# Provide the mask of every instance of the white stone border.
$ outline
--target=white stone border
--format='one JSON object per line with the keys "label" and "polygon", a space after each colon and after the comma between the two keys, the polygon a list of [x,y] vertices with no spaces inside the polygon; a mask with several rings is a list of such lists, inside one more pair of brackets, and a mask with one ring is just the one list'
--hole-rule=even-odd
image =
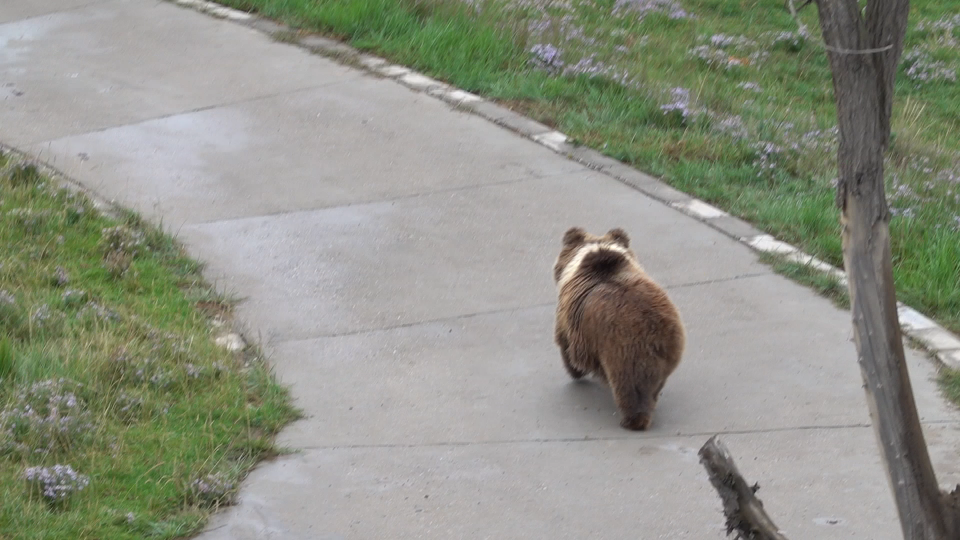
{"label": "white stone border", "polygon": [[174,0],[175,3],[182,6],[194,8],[202,12],[210,14],[217,17],[238,21],[245,21],[250,19],[254,16],[248,13],[230,8],[216,3],[204,0]]}
{"label": "white stone border", "polygon": [[[763,232],[715,207],[672,188],[658,180],[588,148],[572,145],[566,135],[470,93],[433,79],[403,66],[391,64],[387,60],[361,52],[337,41],[315,36],[304,36],[289,43],[318,53],[349,61],[358,67],[397,82],[412,90],[425,93],[463,110],[471,112],[512,130],[558,153],[608,175],[733,238],[757,252],[779,255],[832,276],[847,286],[845,272]],[[910,307],[898,302],[898,314],[903,333],[921,343],[941,364],[960,371],[960,339],[932,320]],[[169,0],[176,4],[253,27],[270,34],[293,30],[269,20],[204,0]]]}

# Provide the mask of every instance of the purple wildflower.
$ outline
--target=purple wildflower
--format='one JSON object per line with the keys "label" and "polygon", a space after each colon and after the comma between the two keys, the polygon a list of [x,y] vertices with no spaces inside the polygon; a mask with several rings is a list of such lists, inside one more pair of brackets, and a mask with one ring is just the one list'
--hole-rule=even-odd
{"label": "purple wildflower", "polygon": [[144,399],[123,392],[118,395],[115,400],[114,410],[114,414],[119,418],[126,421],[132,421],[137,418],[144,405]]}
{"label": "purple wildflower", "polygon": [[806,42],[810,37],[805,27],[801,27],[799,31],[784,31],[773,33],[766,33],[762,36],[769,39],[770,45],[774,48],[778,48],[793,52],[796,52],[802,49]]}
{"label": "purple wildflower", "polygon": [[89,301],[79,312],[78,316],[83,317],[88,315],[98,320],[106,322],[109,321],[117,321],[121,318],[116,312],[94,301]]}
{"label": "purple wildflower", "polygon": [[49,210],[41,210],[26,208],[16,208],[8,211],[8,215],[14,219],[16,224],[29,232],[34,233],[38,232],[41,226],[50,216]]}
{"label": "purple wildflower", "polygon": [[958,47],[957,35],[960,28],[960,14],[956,14],[951,16],[945,16],[936,20],[924,20],[919,22],[915,28],[919,31],[926,32],[937,35],[937,44],[949,47]]}
{"label": "purple wildflower", "polygon": [[5,290],[0,290],[0,303],[8,307],[12,307],[16,306],[16,299],[13,294]]}
{"label": "purple wildflower", "polygon": [[680,87],[676,87],[671,90],[672,101],[660,106],[661,111],[667,116],[678,116],[680,120],[684,124],[690,120],[696,111],[691,105],[690,98],[690,90]]}
{"label": "purple wildflower", "polygon": [[731,55],[727,52],[721,49],[713,48],[707,45],[702,45],[690,50],[690,54],[698,58],[709,66],[727,69],[748,65],[751,61],[750,58]]}
{"label": "purple wildflower", "polygon": [[548,71],[554,72],[559,71],[563,68],[564,63],[561,59],[561,51],[556,46],[549,44],[536,44],[531,47],[530,51],[534,56],[532,60],[539,67]]}
{"label": "purple wildflower", "polygon": [[32,323],[38,327],[42,327],[49,320],[51,316],[51,312],[50,308],[47,304],[43,304],[35,310],[31,317]]}
{"label": "purple wildflower", "polygon": [[563,75],[568,76],[586,75],[591,76],[597,76],[610,71],[610,68],[604,64],[595,60],[595,55],[590,55],[589,57],[581,58],[576,64],[568,66],[563,70]]}
{"label": "purple wildflower", "polygon": [[67,306],[76,306],[81,304],[86,301],[87,295],[85,291],[73,289],[68,289],[61,295],[61,301]]}
{"label": "purple wildflower", "polygon": [[552,24],[550,20],[545,18],[546,19],[542,19],[532,20],[528,23],[527,27],[529,34],[538,36],[541,35],[551,28]]}
{"label": "purple wildflower", "polygon": [[948,66],[945,62],[934,60],[928,52],[920,49],[914,49],[909,51],[903,56],[902,63],[906,67],[905,74],[907,78],[919,83],[941,82],[952,83],[957,82],[957,74],[955,69]]}
{"label": "purple wildflower", "polygon": [[662,13],[667,15],[671,19],[682,19],[693,18],[692,14],[683,9],[679,2],[675,0],[617,0],[612,11],[616,16],[623,12],[628,11],[635,13],[642,19],[647,13]]}
{"label": "purple wildflower", "polygon": [[783,152],[781,147],[771,142],[765,141],[761,141],[752,145],[757,154],[753,165],[758,169],[758,176],[762,176],[765,173],[772,173],[777,167],[777,162]]}
{"label": "purple wildflower", "polygon": [[531,62],[552,74],[573,77],[581,75],[596,77],[603,76],[625,85],[629,84],[627,71],[616,72],[613,67],[596,60],[596,55],[592,54],[582,58],[574,64],[567,64],[561,59],[562,51],[554,45],[548,44],[535,44],[530,50],[532,55]]}
{"label": "purple wildflower", "polygon": [[577,41],[589,45],[596,45],[596,39],[587,36],[583,25],[578,24],[576,17],[570,12],[557,19],[540,8],[540,18],[534,18],[526,25],[531,38],[541,38],[548,35],[558,40],[562,43]]}
{"label": "purple wildflower", "polygon": [[728,135],[737,139],[748,139],[749,133],[742,118],[738,115],[728,115],[719,119],[714,125],[716,130],[720,132]]}
{"label": "purple wildflower", "polygon": [[90,415],[82,400],[75,394],[81,385],[65,379],[36,382],[19,393],[13,403],[0,411],[0,454],[15,452],[23,454],[44,454],[67,448],[89,437],[93,426]]}
{"label": "purple wildflower", "polygon": [[73,494],[83,490],[89,483],[89,477],[78,473],[69,465],[56,464],[52,467],[28,467],[24,474],[24,478],[31,487],[36,490],[47,500],[54,503],[61,502]]}
{"label": "purple wildflower", "polygon": [[755,47],[757,43],[742,35],[737,36],[733,36],[722,34],[716,34],[710,37],[710,44],[714,47],[720,49],[746,47]]}
{"label": "purple wildflower", "polygon": [[61,287],[66,286],[69,282],[69,277],[65,269],[61,266],[57,266],[55,270],[54,278],[54,282],[56,286]]}
{"label": "purple wildflower", "polygon": [[960,182],[960,171],[953,169],[944,169],[939,172],[937,176],[937,180],[944,183],[948,182],[956,184]]}
{"label": "purple wildflower", "polygon": [[234,488],[234,484],[225,479],[219,474],[208,474],[202,477],[197,478],[189,485],[189,492],[197,503],[209,505],[216,505],[221,504],[229,498]]}
{"label": "purple wildflower", "polygon": [[891,215],[895,217],[901,217],[905,219],[912,219],[915,215],[914,209],[910,207],[902,208],[892,207],[891,205],[890,210]]}
{"label": "purple wildflower", "polygon": [[100,246],[105,253],[118,252],[136,257],[144,241],[143,233],[123,225],[119,225],[114,227],[104,228],[101,232]]}

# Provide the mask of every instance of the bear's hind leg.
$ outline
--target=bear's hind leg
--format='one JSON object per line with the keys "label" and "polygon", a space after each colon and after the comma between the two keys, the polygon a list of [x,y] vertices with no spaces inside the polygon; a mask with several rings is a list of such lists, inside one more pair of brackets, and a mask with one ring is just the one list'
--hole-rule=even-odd
{"label": "bear's hind leg", "polygon": [[581,370],[575,366],[573,364],[570,357],[570,353],[568,347],[561,350],[563,362],[565,367],[572,379],[577,380],[583,378],[586,374],[586,372]]}
{"label": "bear's hind leg", "polygon": [[622,416],[620,424],[624,429],[636,431],[645,431],[650,427],[652,420],[652,415],[655,407],[656,397],[648,390],[632,383],[621,381],[611,381],[611,387],[613,391],[615,402]]}
{"label": "bear's hind leg", "polygon": [[561,353],[564,366],[572,379],[577,380],[583,378],[587,373],[574,365],[571,356],[572,353],[569,341],[564,333],[558,329],[556,335],[556,341]]}

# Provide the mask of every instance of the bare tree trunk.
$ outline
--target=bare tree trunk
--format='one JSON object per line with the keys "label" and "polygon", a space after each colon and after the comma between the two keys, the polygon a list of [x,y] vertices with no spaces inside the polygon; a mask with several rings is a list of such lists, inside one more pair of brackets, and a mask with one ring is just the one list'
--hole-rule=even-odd
{"label": "bare tree trunk", "polygon": [[[833,77],[839,132],[837,203],[841,210],[843,251],[850,292],[856,346],[868,404],[906,540],[957,540],[960,536],[960,486],[949,494],[940,492],[924,438],[907,369],[897,311],[890,250],[889,217],[883,182],[884,153],[889,142],[895,74],[902,50],[909,9],[909,0],[868,0],[865,9],[859,7],[860,0],[806,0],[816,2]],[[785,540],[762,508],[762,504],[738,472],[726,448],[712,437],[700,451],[701,460],[724,504],[728,533],[736,531],[743,537],[767,540]]]}
{"label": "bare tree trunk", "polygon": [[902,49],[910,0],[869,0],[863,18],[857,0],[816,0],[833,77],[839,132],[837,203],[841,210],[843,253],[848,277],[856,345],[867,398],[890,484],[895,496],[904,536],[908,540],[953,540],[952,529],[927,450],[907,370],[897,310],[890,251],[889,216],[883,185],[884,153],[889,140],[894,78]]}

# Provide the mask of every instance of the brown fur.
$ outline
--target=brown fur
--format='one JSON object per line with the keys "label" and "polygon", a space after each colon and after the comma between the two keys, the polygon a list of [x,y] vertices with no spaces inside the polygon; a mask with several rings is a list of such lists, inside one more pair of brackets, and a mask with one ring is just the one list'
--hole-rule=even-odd
{"label": "brown fur", "polygon": [[575,380],[592,373],[608,382],[621,415],[621,427],[633,430],[644,430],[649,427],[656,404],[666,380],[679,364],[685,345],[685,331],[678,311],[663,289],[646,274],[629,248],[630,239],[623,229],[612,229],[602,236],[592,235],[575,226],[565,233],[561,252],[554,267],[554,278],[558,285],[558,300],[556,318],[556,340],[566,369]]}

